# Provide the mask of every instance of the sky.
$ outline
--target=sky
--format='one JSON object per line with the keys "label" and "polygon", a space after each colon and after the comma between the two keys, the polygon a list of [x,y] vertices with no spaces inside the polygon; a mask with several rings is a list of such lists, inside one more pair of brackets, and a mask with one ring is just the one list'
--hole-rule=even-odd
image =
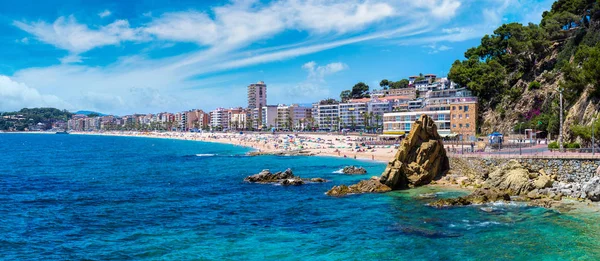
{"label": "sky", "polygon": [[377,89],[381,79],[397,80],[421,73],[445,76],[454,60],[461,59],[468,48],[478,45],[480,39],[505,22],[539,23],[543,11],[550,9],[553,0],[291,0],[260,1],[256,0],[211,1],[167,0],[110,1],[106,0],[18,1],[0,0],[0,111],[12,111],[27,107],[54,107],[71,111],[88,110],[120,115],[140,113],[174,112],[195,109],[209,111],[218,107],[247,107],[247,86],[258,81],[266,82],[268,104],[312,103],[327,98],[338,98],[340,92],[361,81]]}

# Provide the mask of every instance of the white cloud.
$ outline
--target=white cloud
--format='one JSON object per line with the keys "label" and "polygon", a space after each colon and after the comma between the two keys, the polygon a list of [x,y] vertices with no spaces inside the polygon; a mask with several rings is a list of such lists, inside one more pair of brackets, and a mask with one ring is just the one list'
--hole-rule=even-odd
{"label": "white cloud", "polygon": [[322,66],[318,66],[316,62],[311,61],[304,64],[301,68],[307,72],[307,78],[302,82],[293,86],[289,86],[286,88],[287,92],[284,96],[286,100],[291,100],[294,102],[301,102],[314,101],[320,99],[326,98],[330,96],[330,89],[326,81],[326,77],[344,70],[348,69],[348,67],[345,63],[337,62],[332,63]]}
{"label": "white cloud", "polygon": [[39,40],[50,44],[62,49],[67,50],[73,54],[79,54],[100,46],[113,45],[118,44],[124,41],[133,41],[142,40],[143,38],[136,29],[132,29],[127,20],[117,20],[105,26],[102,26],[96,29],[90,29],[87,25],[79,24],[73,16],[67,17],[59,17],[52,25],[42,21],[38,22],[24,22],[18,21],[12,22],[15,26],[33,35]]}
{"label": "white cloud", "polygon": [[98,16],[101,18],[104,18],[110,16],[112,14],[109,10],[105,10],[99,13],[98,12]]}
{"label": "white cloud", "polygon": [[65,102],[56,96],[42,94],[37,90],[26,85],[15,81],[8,77],[9,76],[0,75],[0,101],[0,111],[10,111],[19,110],[26,107],[53,107],[70,109],[71,105]]}
{"label": "white cloud", "polygon": [[445,45],[439,45],[435,43],[432,43],[432,44],[424,46],[424,47],[428,49],[428,54],[435,54],[441,52],[447,51],[452,49],[453,48]]}
{"label": "white cloud", "polygon": [[20,39],[15,40],[16,43],[29,44],[29,38],[25,37]]}

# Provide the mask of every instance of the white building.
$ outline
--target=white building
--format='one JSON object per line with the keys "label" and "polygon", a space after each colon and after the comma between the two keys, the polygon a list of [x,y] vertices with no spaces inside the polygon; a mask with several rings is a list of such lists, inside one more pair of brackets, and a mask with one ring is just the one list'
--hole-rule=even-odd
{"label": "white building", "polygon": [[312,117],[315,121],[315,125],[318,125],[318,130],[325,130],[330,131],[339,129],[339,103],[332,103],[328,104],[321,102],[323,103],[319,103],[313,104]]}
{"label": "white building", "polygon": [[339,103],[339,119],[340,127],[342,128],[354,130],[361,129],[365,129],[365,117],[368,117],[367,103],[363,102],[353,102],[349,103]]}
{"label": "white building", "polygon": [[262,106],[260,127],[262,128],[266,128],[270,129],[277,126],[278,110],[278,106],[274,105],[273,105]]}

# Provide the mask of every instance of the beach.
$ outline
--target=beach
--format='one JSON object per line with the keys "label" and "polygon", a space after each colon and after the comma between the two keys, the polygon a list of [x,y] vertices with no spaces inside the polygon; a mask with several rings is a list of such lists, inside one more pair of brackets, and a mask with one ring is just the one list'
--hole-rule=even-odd
{"label": "beach", "polygon": [[272,153],[302,150],[318,156],[328,156],[366,160],[382,162],[387,162],[393,158],[397,150],[394,144],[386,145],[368,145],[362,146],[362,144],[370,142],[374,137],[350,135],[306,133],[288,134],[248,133],[219,133],[163,132],[114,131],[113,131],[106,131],[102,132],[72,132],[72,134],[85,135],[95,135],[139,137],[172,139],[222,143],[253,148],[258,151],[266,153]]}

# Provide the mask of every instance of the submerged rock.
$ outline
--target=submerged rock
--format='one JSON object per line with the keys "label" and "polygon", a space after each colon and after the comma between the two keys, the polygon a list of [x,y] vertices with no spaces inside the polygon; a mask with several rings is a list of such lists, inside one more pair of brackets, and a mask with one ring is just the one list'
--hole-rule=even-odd
{"label": "submerged rock", "polygon": [[444,148],[442,140],[437,131],[437,126],[431,118],[426,115],[422,115],[413,125],[408,136],[402,142],[393,160],[389,162],[387,167],[381,176],[380,181],[392,189],[405,189],[428,184],[435,178],[443,174],[449,170],[449,161]]}
{"label": "submerged rock", "polygon": [[469,195],[463,197],[442,199],[433,202],[429,204],[430,206],[440,208],[438,207],[457,206],[462,206],[474,204],[482,204],[491,202],[502,201],[511,201],[510,195],[505,191],[493,188],[482,188],[476,190]]}
{"label": "submerged rock", "polygon": [[365,174],[368,172],[363,167],[347,166],[342,169],[342,173],[347,174]]}
{"label": "submerged rock", "polygon": [[293,175],[292,169],[287,169],[282,172],[271,173],[269,169],[264,169],[260,173],[246,177],[243,181],[254,183],[259,183],[263,184],[276,183],[287,186],[292,185],[302,185],[308,182],[319,183],[326,182],[326,180],[321,178],[304,179]]}
{"label": "submerged rock", "polygon": [[378,177],[374,177],[368,180],[363,180],[356,184],[350,186],[342,185],[338,186],[334,186],[333,188],[326,192],[327,195],[332,196],[344,196],[349,194],[372,193],[379,193],[391,191],[389,187],[379,181]]}

